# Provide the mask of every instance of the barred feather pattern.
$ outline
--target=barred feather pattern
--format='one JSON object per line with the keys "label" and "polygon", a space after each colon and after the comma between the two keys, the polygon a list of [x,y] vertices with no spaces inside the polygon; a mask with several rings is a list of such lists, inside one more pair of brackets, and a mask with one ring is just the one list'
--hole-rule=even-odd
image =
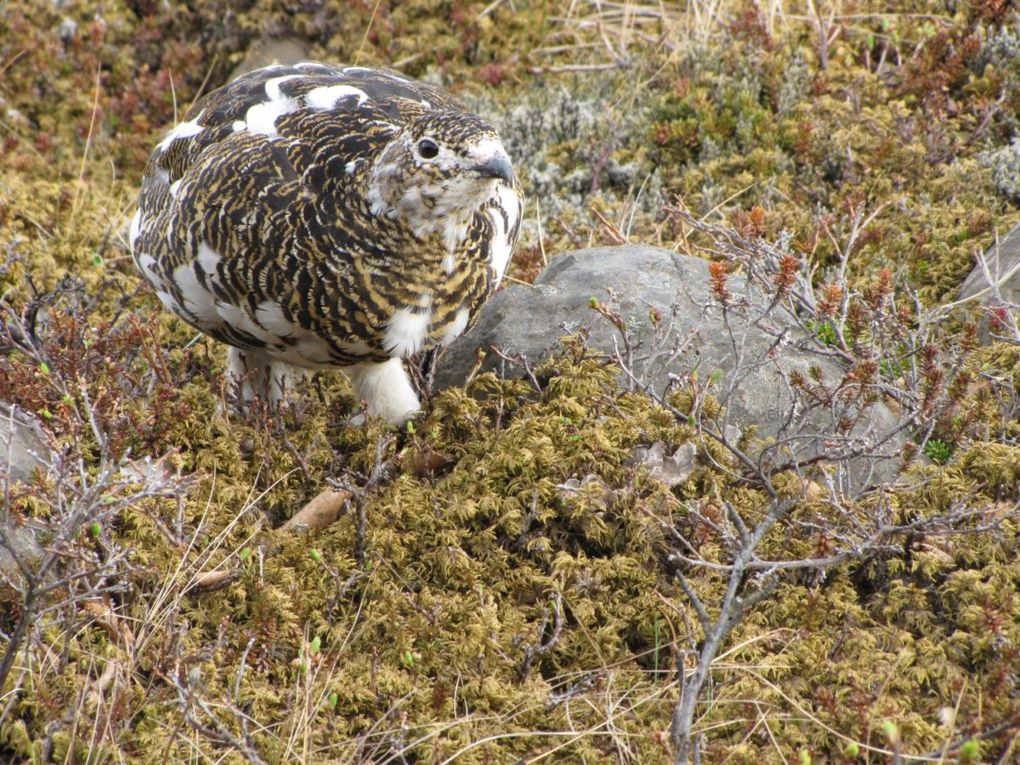
{"label": "barred feather pattern", "polygon": [[523,195],[495,129],[442,89],[387,70],[311,63],[258,69],[201,98],[153,150],[146,168],[129,238],[135,262],[165,307],[201,331],[231,346],[230,366],[248,400],[260,394],[279,399],[295,368],[347,367],[371,411],[399,423],[419,406],[399,359],[455,339],[472,325],[480,307],[501,281],[520,230]]}

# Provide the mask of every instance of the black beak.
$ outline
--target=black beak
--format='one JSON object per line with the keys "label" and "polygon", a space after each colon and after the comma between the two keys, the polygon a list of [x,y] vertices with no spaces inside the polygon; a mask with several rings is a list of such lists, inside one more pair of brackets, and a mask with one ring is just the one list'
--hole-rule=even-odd
{"label": "black beak", "polygon": [[514,182],[514,177],[512,168],[507,158],[503,155],[496,155],[483,163],[472,168],[480,177],[500,179],[504,181],[509,185],[513,186]]}

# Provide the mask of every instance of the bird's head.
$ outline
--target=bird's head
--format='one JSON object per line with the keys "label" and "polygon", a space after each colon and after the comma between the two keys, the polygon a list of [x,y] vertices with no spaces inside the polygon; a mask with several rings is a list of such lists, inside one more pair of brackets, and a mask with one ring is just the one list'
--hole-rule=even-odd
{"label": "bird's head", "polygon": [[463,237],[474,214],[489,200],[498,197],[501,183],[513,189],[515,180],[509,158],[494,128],[476,116],[460,112],[438,110],[426,112],[396,133],[378,157],[370,171],[368,193],[373,214],[399,220],[406,224],[416,236],[427,237],[437,233],[441,234],[448,249],[452,250]]}

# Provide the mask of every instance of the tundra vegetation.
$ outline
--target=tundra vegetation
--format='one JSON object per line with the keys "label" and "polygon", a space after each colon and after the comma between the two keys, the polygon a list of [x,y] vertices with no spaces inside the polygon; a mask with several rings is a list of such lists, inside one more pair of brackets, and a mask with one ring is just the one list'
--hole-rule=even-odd
{"label": "tundra vegetation", "polygon": [[[682,3],[435,0],[301,3],[58,3],[18,0],[0,13],[0,399],[35,417],[51,452],[49,467],[3,484],[0,593],[0,760],[16,762],[731,763],[1010,763],[1020,757],[1020,560],[1018,556],[1020,334],[1015,303],[956,300],[960,282],[1019,218],[1020,20],[1006,0],[879,2],[872,0],[692,0]],[[528,192],[527,226],[510,277],[528,283],[559,251],[636,241],[711,260],[712,306],[777,335],[789,320],[811,335],[815,351],[845,366],[841,381],[789,373],[782,382],[801,412],[823,413],[830,426],[808,451],[801,419],[770,440],[728,417],[730,395],[710,372],[685,367],[664,313],[659,343],[635,349],[610,295],[592,295],[592,310],[618,329],[621,352],[607,358],[570,335],[555,358],[529,363],[517,378],[477,373],[465,387],[430,392],[424,413],[405,432],[351,419],[359,407],[341,374],[320,375],[282,412],[229,413],[222,349],[162,311],[133,268],[124,236],[148,150],[200,92],[224,81],[253,46],[273,37],[302,41],[310,58],[389,66],[448,85],[498,124]],[[676,482],[656,477],[640,455],[691,447],[691,468]],[[896,477],[869,485],[841,480],[863,458],[896,463]],[[635,358],[677,365],[668,390],[648,387]],[[862,442],[854,429],[880,405],[893,414],[889,429]],[[38,541],[32,550],[15,542],[24,530]]]}

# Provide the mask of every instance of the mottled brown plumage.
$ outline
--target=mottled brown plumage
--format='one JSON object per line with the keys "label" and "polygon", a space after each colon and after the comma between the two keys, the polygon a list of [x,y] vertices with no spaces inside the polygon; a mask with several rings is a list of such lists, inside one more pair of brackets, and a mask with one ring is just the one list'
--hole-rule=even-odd
{"label": "mottled brown plumage", "polygon": [[384,70],[307,63],[258,69],[201,98],[154,151],[146,169],[130,236],[134,260],[165,306],[198,329],[231,346],[229,368],[248,400],[259,394],[280,397],[297,368],[345,367],[372,411],[398,423],[419,407],[400,360],[424,349],[451,342],[471,325],[480,307],[501,280],[520,228],[522,196],[496,131],[443,90]]}

